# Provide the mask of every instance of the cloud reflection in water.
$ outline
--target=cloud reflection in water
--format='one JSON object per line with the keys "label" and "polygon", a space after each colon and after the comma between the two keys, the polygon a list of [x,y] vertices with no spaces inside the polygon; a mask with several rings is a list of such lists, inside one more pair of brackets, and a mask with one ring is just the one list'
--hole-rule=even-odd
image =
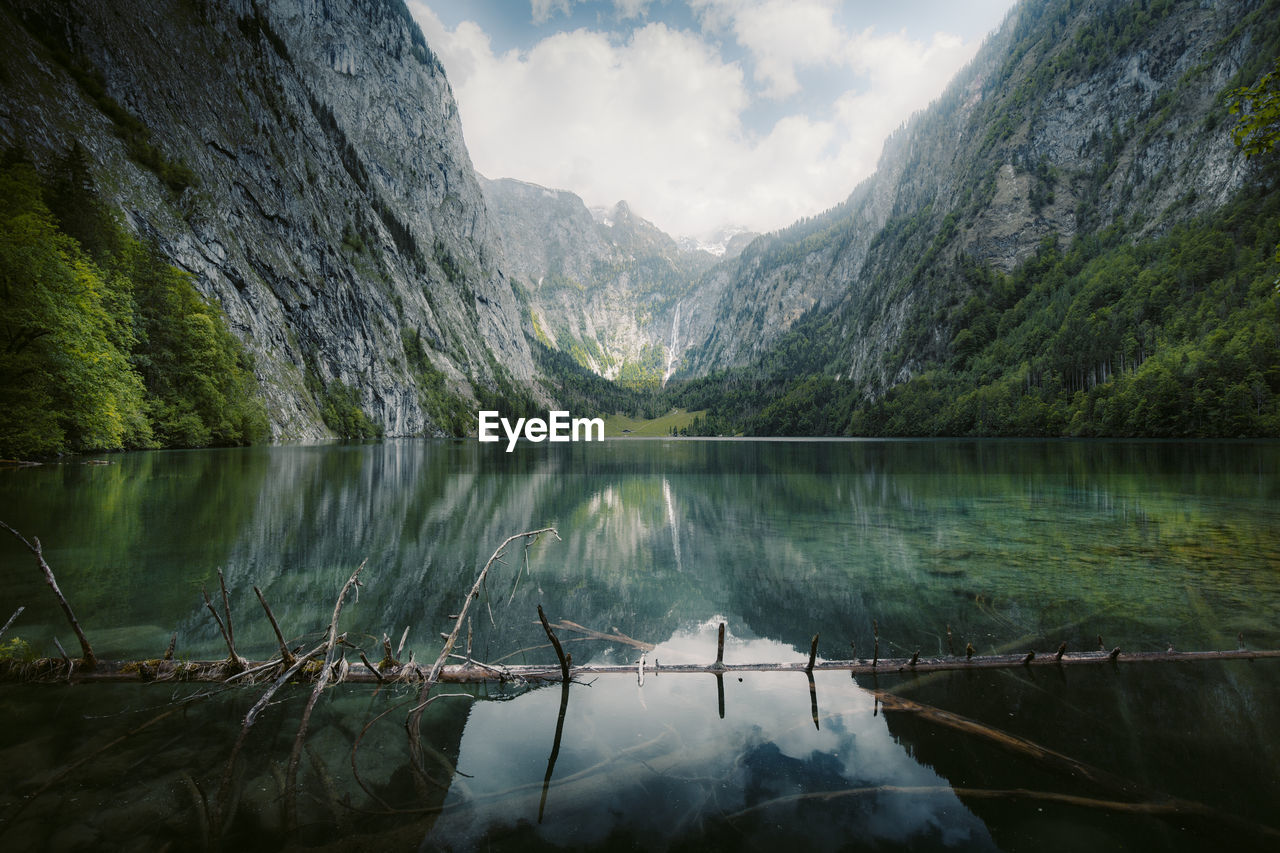
{"label": "cloud reflection in water", "polygon": [[[741,833],[755,841],[775,840],[808,849],[833,849],[851,842],[970,849],[996,848],[984,824],[949,791],[947,781],[915,760],[890,734],[883,716],[875,714],[874,698],[843,673],[815,673],[822,726],[812,726],[807,680],[799,673],[730,673],[725,676],[726,714],[721,720],[712,676],[664,674],[649,671],[641,688],[636,679],[613,676],[573,685],[561,744],[541,824],[536,820],[561,693],[557,688],[532,690],[510,701],[476,703],[462,737],[458,771],[441,817],[423,843],[426,848],[522,847],[534,841],[572,848],[628,846],[662,849],[701,839],[726,841]],[[715,656],[717,617],[677,632],[648,655],[649,664],[706,661]],[[725,662],[794,660],[795,650],[773,640],[735,637],[726,637]],[[804,795],[886,787],[938,790],[910,793],[874,790],[828,799]]]}

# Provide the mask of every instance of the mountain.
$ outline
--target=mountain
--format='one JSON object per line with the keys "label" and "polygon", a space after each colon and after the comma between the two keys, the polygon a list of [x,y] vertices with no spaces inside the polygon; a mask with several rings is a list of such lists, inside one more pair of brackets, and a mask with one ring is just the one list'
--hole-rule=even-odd
{"label": "mountain", "polygon": [[548,347],[570,354],[581,366],[607,378],[634,385],[655,385],[670,375],[676,365],[672,357],[680,339],[682,306],[699,276],[714,264],[716,257],[706,251],[684,248],[654,225],[635,214],[624,200],[611,208],[589,209],[577,195],[510,179],[480,179],[495,230],[500,235],[505,269],[524,305],[527,334]]}
{"label": "mountain", "polygon": [[[935,421],[927,410],[909,418],[852,418],[908,383],[936,408],[983,388],[1013,407],[1035,394],[1051,413],[1012,427],[1012,416],[1000,416],[1001,431],[1070,432],[1076,391],[1088,395],[1111,378],[1132,376],[1156,351],[1192,356],[1220,329],[1245,338],[1255,333],[1221,319],[1187,331],[1167,302],[1125,284],[1154,288],[1150,276],[1180,276],[1177,263],[1160,267],[1161,253],[1188,251],[1179,240],[1228,241],[1229,263],[1213,261],[1181,306],[1191,312],[1218,281],[1241,282],[1228,303],[1255,301],[1255,313],[1275,310],[1247,282],[1270,274],[1249,260],[1263,236],[1239,231],[1239,217],[1269,217],[1274,174],[1234,146],[1226,91],[1256,81],[1280,52],[1280,3],[1229,0],[1207,3],[1050,0],[1019,3],[940,98],[887,140],[876,172],[833,210],[756,240],[739,257],[716,266],[699,284],[689,312],[685,378],[729,371],[730,397],[709,392],[706,382],[685,403],[731,411],[775,411],[738,427],[768,432],[983,432],[991,426],[984,414]],[[1253,378],[1223,374],[1260,400],[1280,390],[1280,376]],[[1101,296],[1084,265],[1125,266]],[[1194,395],[1195,372],[1179,369],[1180,396]],[[1117,421],[1101,431],[1144,432],[1148,427]],[[1260,421],[1241,428],[1247,433],[1270,429]],[[1186,431],[1216,430],[1206,421]],[[1273,334],[1263,353],[1277,350]]]}
{"label": "mountain", "polygon": [[1253,173],[1223,128],[1226,111],[1219,95],[1230,80],[1260,53],[1259,32],[1274,4],[1227,0],[1212,3],[1052,0],[1019,3],[937,102],[888,139],[876,171],[838,208],[757,241],[738,261],[715,270],[709,288],[718,294],[691,345],[691,373],[745,364],[761,354],[806,311],[840,310],[861,334],[848,335],[837,369],[858,381],[878,386],[913,373],[918,357],[882,365],[880,355],[896,348],[909,314],[937,310],[939,297],[919,292],[919,260],[945,264],[959,256],[1007,272],[1032,255],[1045,237],[1055,235],[1068,247],[1078,232],[1092,233],[1121,219],[1140,222],[1134,236],[1151,234],[1224,203]]}
{"label": "mountain", "polygon": [[681,248],[692,251],[704,251],[718,258],[731,259],[737,257],[760,234],[743,227],[729,227],[719,229],[704,240],[685,236],[678,241]]}
{"label": "mountain", "polygon": [[[1280,220],[1276,157],[1247,157],[1233,142],[1230,90],[1255,83],[1280,53],[1280,0],[1022,0],[938,100],[887,139],[877,170],[836,207],[763,237],[729,230],[701,243],[678,243],[622,203],[592,211],[574,194],[474,173],[446,75],[402,1],[174,0],[117,2],[0,0],[0,179],[6,186],[0,272],[35,288],[51,283],[76,294],[93,328],[57,317],[58,296],[39,304],[61,331],[33,327],[9,290],[0,293],[0,331],[12,339],[0,357],[0,401],[38,410],[46,398],[93,402],[92,417],[59,416],[79,436],[61,449],[248,441],[264,418],[274,439],[469,433],[478,406],[526,415],[554,403],[605,411],[629,407],[711,409],[705,429],[766,433],[1258,435],[1280,432],[1280,308],[1274,252]],[[39,340],[48,381],[32,384],[11,351]],[[20,237],[33,221],[43,230],[39,249],[60,275],[28,276],[37,256]],[[263,399],[218,424],[218,402],[256,393]],[[98,239],[77,198],[114,220]],[[11,412],[0,420],[0,451],[11,426],[41,432]],[[103,352],[102,389],[88,379]],[[79,362],[74,383],[59,365]]]}
{"label": "mountain", "polygon": [[400,0],[334,4],[287,0],[224,2],[116,2],[5,0],[0,6],[0,79],[5,95],[0,115],[0,148],[21,151],[45,172],[78,145],[98,194],[168,261],[189,273],[200,292],[219,306],[231,329],[249,350],[275,438],[316,438],[342,430],[330,413],[346,408],[379,433],[400,435],[457,431],[477,396],[531,399],[534,367],[515,292],[506,276],[443,69]]}

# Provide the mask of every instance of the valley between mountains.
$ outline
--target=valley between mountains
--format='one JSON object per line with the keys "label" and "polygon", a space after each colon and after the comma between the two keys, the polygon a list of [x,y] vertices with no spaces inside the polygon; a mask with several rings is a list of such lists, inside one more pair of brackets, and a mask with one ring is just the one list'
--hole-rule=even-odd
{"label": "valley between mountains", "polygon": [[1280,156],[1256,142],[1277,131],[1264,109],[1279,98],[1280,4],[1271,0],[1022,0],[935,102],[886,139],[877,170],[838,205],[766,235],[731,228],[703,242],[666,235],[625,202],[592,210],[573,192],[475,172],[445,68],[402,2],[47,2],[4,0],[0,4],[0,146],[5,197],[0,203],[0,456],[31,457],[91,450],[370,436],[475,435],[477,409],[655,417],[674,408],[703,411],[695,432],[755,435],[1273,436],[1280,433]]}

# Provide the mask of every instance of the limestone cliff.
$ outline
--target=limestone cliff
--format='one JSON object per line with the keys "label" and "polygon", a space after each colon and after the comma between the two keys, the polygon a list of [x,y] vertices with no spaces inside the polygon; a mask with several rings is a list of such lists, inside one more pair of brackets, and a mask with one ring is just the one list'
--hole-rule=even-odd
{"label": "limestone cliff", "polygon": [[[858,383],[870,394],[909,377],[956,333],[929,319],[966,297],[962,284],[937,279],[936,272],[961,257],[1006,271],[1033,253],[1043,239],[1054,234],[1063,244],[1121,221],[1134,238],[1155,234],[1227,200],[1251,176],[1251,166],[1231,143],[1222,92],[1243,69],[1266,59],[1269,22],[1276,18],[1277,4],[1244,0],[1133,3],[1116,0],[1029,0],[1018,4],[941,97],[887,140],[877,171],[834,210],[760,239],[710,272],[699,285],[687,315],[689,373],[750,364],[768,354],[781,335],[802,318],[836,317],[837,353],[829,362],[811,365]],[[922,324],[933,327],[925,340],[903,341],[904,329]]]}
{"label": "limestone cliff", "polygon": [[0,5],[0,148],[20,147],[39,164],[50,164],[77,143],[87,152],[100,193],[122,211],[130,226],[191,274],[200,290],[219,304],[256,359],[256,374],[269,405],[275,438],[314,438],[329,434],[320,417],[321,402],[334,393],[350,394],[371,420],[391,436],[437,432],[439,401],[531,382],[533,367],[514,292],[502,272],[484,202],[465,147],[453,97],[442,68],[400,0],[270,0],[119,2],[8,0]]}
{"label": "limestone cliff", "polygon": [[634,213],[624,201],[608,209],[589,210],[577,195],[510,179],[482,180],[481,184],[503,247],[504,266],[527,307],[528,333],[548,346],[571,353],[581,365],[607,378],[644,382],[663,380],[675,369],[674,353],[680,348],[682,307],[699,275],[716,262],[708,252],[683,248],[658,228]]}

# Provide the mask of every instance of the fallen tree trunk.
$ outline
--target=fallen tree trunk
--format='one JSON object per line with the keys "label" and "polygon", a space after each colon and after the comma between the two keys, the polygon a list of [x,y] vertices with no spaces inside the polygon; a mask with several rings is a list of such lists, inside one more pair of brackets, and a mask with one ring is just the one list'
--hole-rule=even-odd
{"label": "fallen tree trunk", "polygon": [[[229,658],[219,661],[181,662],[172,660],[173,640],[163,659],[100,661],[95,655],[44,557],[38,537],[31,542],[1,520],[0,527],[9,531],[31,551],[82,645],[81,660],[46,658],[29,661],[0,658],[0,681],[43,682],[121,682],[178,681],[251,684],[261,679],[277,682],[246,717],[247,726],[276,689],[288,682],[320,682],[304,718],[328,679],[336,640],[336,622],[347,590],[356,584],[361,569],[357,569],[339,595],[324,645],[325,663],[309,662],[312,652],[299,661],[288,648],[262,593],[255,588],[281,647],[281,658],[257,662],[245,661],[235,649],[226,584],[218,571],[226,620],[220,617],[206,592],[204,600],[228,646]],[[725,624],[719,626],[715,663],[662,665],[656,658],[650,671],[654,677],[664,673],[704,673],[722,677],[727,672],[787,672],[840,671],[868,675],[1002,668],[1064,666],[1107,663],[1186,662],[1280,658],[1280,650],[1178,651],[1122,653],[1121,649],[1067,654],[1065,642],[1053,653],[1021,653],[978,656],[970,643],[963,658],[955,654],[922,659],[918,651],[909,658],[879,658],[879,624],[873,619],[875,643],[871,662],[864,659],[816,661],[818,635],[812,638],[807,661],[784,663],[723,664]],[[418,703],[409,713],[405,725],[414,741],[421,716],[435,683],[530,682],[567,681],[576,676],[635,673],[643,681],[644,663],[569,667],[540,607],[539,618],[555,646],[560,665],[494,665],[471,660],[469,644],[465,664],[447,665],[473,600],[478,600],[489,570],[512,542],[524,540],[526,549],[545,532],[559,539],[556,529],[549,527],[509,536],[493,553],[476,578],[434,664],[396,663],[390,653],[389,640],[384,637],[385,659],[377,669],[365,662],[365,669],[343,669],[342,681],[382,684],[396,681],[418,685]],[[556,626],[582,634],[587,638],[628,644],[647,652],[655,647],[621,634],[615,627],[610,635],[564,620]],[[6,630],[24,609],[19,608],[0,631]],[[954,648],[948,627],[949,645]]]}
{"label": "fallen tree trunk", "polygon": [[[962,657],[918,658],[913,666],[910,658],[881,658],[875,663],[865,660],[815,661],[812,671],[837,671],[860,675],[886,675],[984,669],[1144,663],[1186,663],[1280,658],[1280,650],[1228,650],[1220,651],[1175,651],[1124,653],[1104,652],[1064,653],[1060,658],[1050,651],[1030,658],[1025,654]],[[98,661],[94,670],[74,669],[70,683],[177,681],[215,683],[229,680],[224,660],[187,662],[153,659],[137,661]],[[439,666],[434,680],[441,683],[558,682],[565,678],[559,662],[529,665],[495,666],[474,663]],[[659,660],[647,665],[646,674],[650,677],[672,674],[723,674],[731,672],[807,672],[808,660],[787,663],[662,665]],[[66,663],[61,658],[46,658],[28,662],[0,660],[0,681],[47,682],[68,682]],[[406,664],[376,673],[352,667],[343,678],[348,683],[425,682],[434,667]],[[636,664],[594,665],[573,665],[571,677],[620,674],[637,675]],[[260,678],[235,678],[244,685],[276,678],[284,671],[276,661],[247,661],[249,670],[260,670]],[[320,676],[321,666],[299,669],[291,680],[308,684]]]}

